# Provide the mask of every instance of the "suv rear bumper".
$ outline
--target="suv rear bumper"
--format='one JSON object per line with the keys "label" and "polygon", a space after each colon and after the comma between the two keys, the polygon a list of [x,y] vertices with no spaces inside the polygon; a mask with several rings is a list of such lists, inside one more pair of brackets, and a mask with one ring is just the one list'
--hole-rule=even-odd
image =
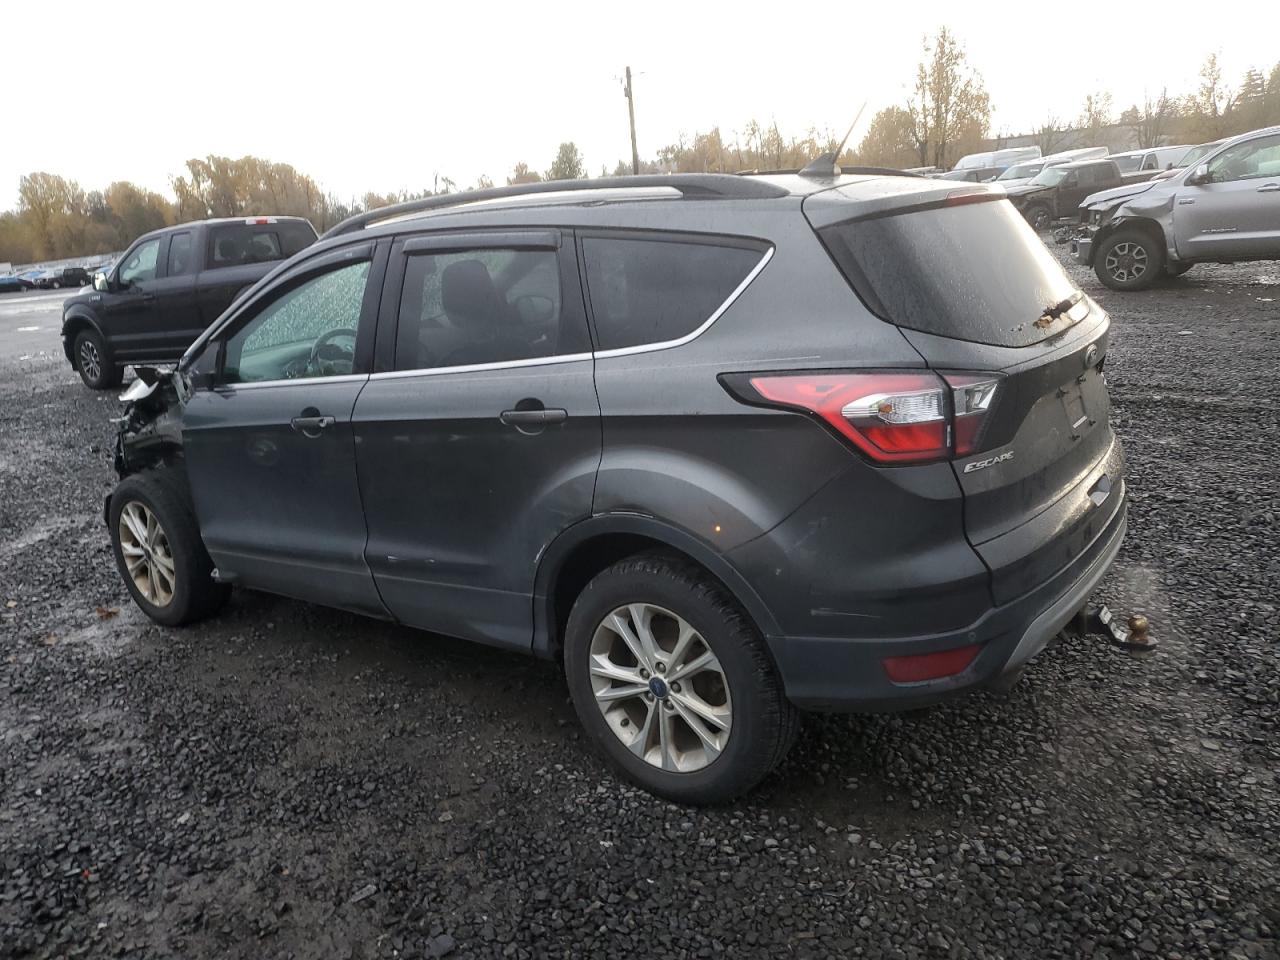
{"label": "suv rear bumper", "polygon": [[[1114,561],[1126,531],[1127,504],[1122,502],[1104,529],[1074,561],[1045,582],[1007,605],[991,608],[967,628],[938,635],[877,639],[843,639],[823,637],[769,637],[769,642],[789,699],[801,708],[836,712],[879,711],[914,708],[991,685],[1013,674],[1041,651],[1085,604]],[[961,673],[934,680],[912,683],[894,683],[886,675],[883,658],[932,653],[979,644],[981,648],[971,664]]]}

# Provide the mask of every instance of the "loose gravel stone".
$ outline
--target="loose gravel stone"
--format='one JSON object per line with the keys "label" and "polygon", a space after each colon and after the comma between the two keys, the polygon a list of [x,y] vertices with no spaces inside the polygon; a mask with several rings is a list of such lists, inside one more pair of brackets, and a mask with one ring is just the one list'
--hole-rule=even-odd
{"label": "loose gravel stone", "polygon": [[789,761],[751,796],[728,808],[690,809],[667,804],[615,780],[583,739],[554,666],[278,598],[239,591],[219,619],[183,631],[154,627],[131,604],[114,569],[101,514],[110,487],[114,397],[87,392],[59,355],[0,365],[0,957],[580,957],[1275,957],[1280,951],[1280,595],[1280,407],[1280,267],[1203,266],[1147,294],[1114,295],[1073,264],[1067,269],[1115,318],[1106,370],[1128,461],[1131,532],[1097,599],[1150,618],[1160,652],[1140,662],[1094,638],[1068,640],[1044,651],[1007,698],[982,695],[903,715],[810,718]]}

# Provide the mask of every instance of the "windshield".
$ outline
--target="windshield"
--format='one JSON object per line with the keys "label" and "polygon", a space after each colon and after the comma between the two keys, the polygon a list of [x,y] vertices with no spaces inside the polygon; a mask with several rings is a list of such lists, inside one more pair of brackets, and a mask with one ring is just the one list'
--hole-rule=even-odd
{"label": "windshield", "polygon": [[1031,184],[1042,186],[1055,186],[1062,182],[1067,176],[1067,170],[1062,167],[1049,167],[1044,169],[1036,176],[1031,180]]}
{"label": "windshield", "polygon": [[1044,164],[1038,163],[1023,163],[1009,167],[997,178],[997,182],[1005,180],[1016,179],[1029,178],[1034,176],[1042,170]]}
{"label": "windshield", "polygon": [[1195,165],[1196,163],[1219,145],[1219,143],[1209,143],[1200,145],[1193,147],[1185,153],[1175,165],[1174,167],[1183,168]]}
{"label": "windshield", "polygon": [[1119,168],[1121,173],[1126,173],[1135,172],[1141,169],[1143,155],[1132,155],[1130,156],[1113,156],[1113,159]]}

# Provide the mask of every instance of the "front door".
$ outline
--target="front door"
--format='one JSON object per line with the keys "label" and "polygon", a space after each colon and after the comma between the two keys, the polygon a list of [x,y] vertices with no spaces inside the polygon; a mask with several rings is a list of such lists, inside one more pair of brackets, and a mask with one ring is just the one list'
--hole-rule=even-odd
{"label": "front door", "polygon": [[363,557],[366,534],[356,475],[351,416],[356,399],[367,382],[367,364],[357,359],[357,347],[374,332],[377,283],[370,283],[373,246],[367,242],[309,259],[254,298],[208,348],[220,352],[213,388],[197,390],[183,411],[183,447],[203,540],[220,573],[251,587],[375,615],[386,615]]}
{"label": "front door", "polygon": [[115,272],[110,291],[102,295],[100,310],[110,342],[110,348],[117,361],[147,360],[157,358],[154,329],[156,298],[155,285],[159,270],[160,247],[166,238],[158,237],[141,241],[124,256]]}
{"label": "front door", "polygon": [[378,333],[376,371],[357,401],[354,418],[357,464],[369,532],[366,557],[384,602],[396,618],[413,626],[526,651],[532,643],[534,578],[539,556],[560,531],[589,515],[601,448],[601,425],[580,282],[570,236],[555,230],[484,235],[419,237],[397,242],[389,262]]}
{"label": "front door", "polygon": [[1197,184],[1184,184],[1178,188],[1174,209],[1174,228],[1179,256],[1184,259],[1280,259],[1280,133],[1245,141],[1222,151],[1208,161],[1208,180]]}

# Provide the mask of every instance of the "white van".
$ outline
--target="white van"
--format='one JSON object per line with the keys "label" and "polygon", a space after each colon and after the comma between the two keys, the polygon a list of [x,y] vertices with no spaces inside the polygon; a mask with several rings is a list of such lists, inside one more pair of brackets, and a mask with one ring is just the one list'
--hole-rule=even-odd
{"label": "white van", "polygon": [[961,170],[979,168],[998,168],[1003,169],[1013,164],[1023,161],[1036,159],[1041,157],[1041,149],[1037,146],[1007,148],[992,151],[967,155],[961,158],[954,166],[953,170]]}
{"label": "white van", "polygon": [[1183,144],[1121,152],[1110,155],[1119,167],[1122,175],[1135,173],[1141,171],[1159,171],[1172,168],[1193,145]]}

